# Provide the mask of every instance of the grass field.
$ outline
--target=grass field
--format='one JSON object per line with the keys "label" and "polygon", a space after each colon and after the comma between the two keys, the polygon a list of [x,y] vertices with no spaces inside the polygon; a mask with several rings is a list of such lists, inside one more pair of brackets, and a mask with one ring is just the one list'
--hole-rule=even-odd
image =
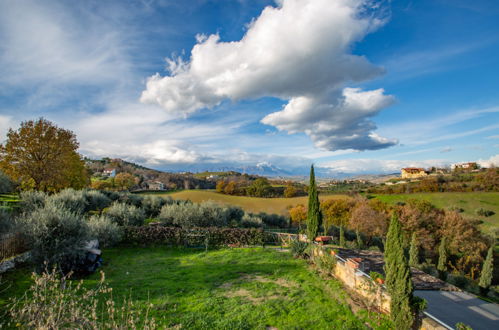
{"label": "grass field", "polygon": [[[240,196],[235,196],[218,193],[212,190],[185,190],[180,192],[169,193],[166,195],[175,199],[190,200],[194,202],[201,202],[211,200],[222,204],[239,206],[246,211],[255,213],[262,212],[286,215],[288,214],[287,209],[290,206],[301,204],[307,205],[308,200],[307,196],[288,198],[263,198]],[[346,198],[346,195],[326,195],[319,197],[323,200],[335,198]],[[161,195],[156,193],[155,195]]]}
{"label": "grass field", "polygon": [[[113,289],[113,296],[116,301],[129,294],[141,309],[152,302],[151,313],[159,323],[160,328],[172,327],[198,329],[268,329],[272,327],[280,329],[365,329],[366,320],[375,328],[390,329],[385,318],[371,312],[370,319],[366,311],[354,315],[345,301],[346,295],[338,281],[332,279],[324,280],[310,269],[305,260],[292,258],[290,254],[272,249],[253,248],[241,249],[225,249],[205,252],[197,250],[182,250],[159,247],[150,248],[117,248],[104,251],[106,280]],[[30,283],[27,268],[9,272],[3,280],[3,291],[0,286],[0,309],[4,308],[7,297],[21,295]],[[84,284],[89,287],[97,284],[98,274],[93,274]]]}
{"label": "grass field", "polygon": [[[495,228],[499,228],[499,192],[485,192],[457,193],[448,192],[446,193],[415,193],[411,194],[375,195],[375,197],[385,202],[392,203],[407,201],[409,199],[419,199],[428,201],[437,207],[447,209],[454,206],[461,208],[464,210],[463,214],[469,217],[482,220],[483,224],[484,230]],[[476,216],[475,209],[482,208],[496,212],[493,216],[488,217]]]}

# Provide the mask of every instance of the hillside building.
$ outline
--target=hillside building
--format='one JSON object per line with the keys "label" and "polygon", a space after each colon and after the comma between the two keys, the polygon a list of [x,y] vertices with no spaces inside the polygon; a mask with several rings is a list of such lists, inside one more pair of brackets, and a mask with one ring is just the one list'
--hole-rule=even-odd
{"label": "hillside building", "polygon": [[425,177],[429,174],[422,168],[404,168],[402,169],[401,170],[401,177],[404,178],[410,179],[417,178]]}

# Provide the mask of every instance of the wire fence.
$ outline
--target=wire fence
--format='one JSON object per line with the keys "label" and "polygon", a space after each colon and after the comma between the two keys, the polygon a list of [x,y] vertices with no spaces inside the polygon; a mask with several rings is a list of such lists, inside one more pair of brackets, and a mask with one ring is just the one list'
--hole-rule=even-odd
{"label": "wire fence", "polygon": [[19,232],[6,234],[0,236],[0,262],[25,252],[29,250],[28,243],[25,236],[22,233]]}

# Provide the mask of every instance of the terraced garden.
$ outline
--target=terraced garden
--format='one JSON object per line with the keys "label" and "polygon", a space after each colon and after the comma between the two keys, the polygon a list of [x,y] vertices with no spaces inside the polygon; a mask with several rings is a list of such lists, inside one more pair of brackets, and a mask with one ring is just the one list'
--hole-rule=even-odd
{"label": "terraced garden", "polygon": [[[354,314],[346,303],[347,297],[339,282],[333,279],[323,280],[303,259],[295,259],[287,252],[259,248],[227,249],[208,251],[175,249],[160,247],[139,248],[135,247],[122,247],[104,250],[105,264],[103,270],[117,302],[124,296],[131,296],[138,307],[145,310],[148,303],[152,304],[150,315],[155,317],[160,328],[173,327],[199,329],[297,329],[304,328],[327,329],[365,329],[367,321],[372,328],[388,329],[390,324],[376,313],[361,312]],[[5,274],[0,289],[0,310],[4,307],[8,297],[21,295],[30,284],[29,269],[23,268]],[[88,288],[98,284],[99,275],[95,274],[83,281]]]}

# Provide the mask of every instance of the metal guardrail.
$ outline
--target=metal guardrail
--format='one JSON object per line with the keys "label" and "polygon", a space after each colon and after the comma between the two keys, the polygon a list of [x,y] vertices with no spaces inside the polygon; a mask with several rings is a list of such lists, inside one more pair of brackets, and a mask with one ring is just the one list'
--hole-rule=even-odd
{"label": "metal guardrail", "polygon": [[455,330],[455,328],[448,325],[444,322],[440,320],[434,316],[427,312],[423,312],[424,315],[430,318],[442,326],[449,330]]}

